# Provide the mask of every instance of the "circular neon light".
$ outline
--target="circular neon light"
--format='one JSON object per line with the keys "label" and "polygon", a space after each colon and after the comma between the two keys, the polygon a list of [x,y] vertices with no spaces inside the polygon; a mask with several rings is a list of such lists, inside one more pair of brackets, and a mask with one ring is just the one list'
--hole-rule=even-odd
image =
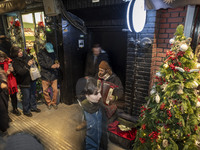
{"label": "circular neon light", "polygon": [[137,32],[141,32],[143,29],[145,25],[146,21],[146,11],[144,7],[144,0],[136,0],[134,6],[133,5],[132,19],[133,27],[136,33]]}
{"label": "circular neon light", "polygon": [[129,20],[130,15],[128,14],[130,14],[130,10],[131,6],[133,0],[131,0],[129,3],[127,10],[127,24],[129,31],[133,32],[132,31],[132,30],[130,26],[130,18]]}

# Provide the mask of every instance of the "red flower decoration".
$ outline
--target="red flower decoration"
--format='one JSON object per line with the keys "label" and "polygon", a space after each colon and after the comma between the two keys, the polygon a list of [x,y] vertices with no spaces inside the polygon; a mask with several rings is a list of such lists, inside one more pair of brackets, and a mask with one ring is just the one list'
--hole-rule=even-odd
{"label": "red flower decoration", "polygon": [[171,111],[169,110],[167,110],[167,113],[169,117],[168,118],[169,120],[172,116]]}
{"label": "red flower decoration", "polygon": [[175,71],[175,67],[173,62],[172,64],[169,65],[171,69]]}
{"label": "red flower decoration", "polygon": [[163,102],[160,107],[161,111],[162,110],[165,108],[165,104]]}
{"label": "red flower decoration", "polygon": [[153,141],[153,139],[158,139],[158,135],[159,135],[161,134],[155,131],[153,131],[153,132],[149,134],[150,139]]}
{"label": "red flower decoration", "polygon": [[190,72],[190,71],[189,67],[184,67],[184,70],[188,72]]}
{"label": "red flower decoration", "polygon": [[38,23],[39,28],[40,27],[44,27],[44,25],[43,21],[42,21]]}
{"label": "red flower decoration", "polygon": [[147,110],[147,107],[146,109],[143,105],[141,108],[141,113]]}
{"label": "red flower decoration", "polygon": [[145,138],[139,138],[139,139],[142,144],[146,142]]}
{"label": "red flower decoration", "polygon": [[167,51],[166,54],[166,56],[173,55],[175,53],[172,51]]}
{"label": "red flower decoration", "polygon": [[144,123],[142,126],[143,131],[144,130],[146,129],[146,125]]}
{"label": "red flower decoration", "polygon": [[197,124],[194,129],[195,132],[198,128]]}
{"label": "red flower decoration", "polygon": [[30,50],[32,49],[29,48],[26,50],[27,54],[30,54]]}
{"label": "red flower decoration", "polygon": [[14,22],[14,26],[19,27],[21,26],[20,22],[18,20]]}
{"label": "red flower decoration", "polygon": [[177,54],[177,56],[179,56],[184,57],[182,56],[186,53],[185,52],[179,51]]}

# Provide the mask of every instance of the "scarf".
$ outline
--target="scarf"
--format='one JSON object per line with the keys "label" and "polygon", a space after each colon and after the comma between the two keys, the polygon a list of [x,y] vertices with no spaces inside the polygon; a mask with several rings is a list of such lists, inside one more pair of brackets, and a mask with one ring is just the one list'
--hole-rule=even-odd
{"label": "scarf", "polygon": [[100,103],[92,103],[90,102],[86,99],[81,102],[81,103],[83,107],[84,110],[89,113],[92,114],[98,111],[100,107],[99,104]]}
{"label": "scarf", "polygon": [[[12,73],[11,72],[8,76],[7,74],[7,78],[8,86],[9,94],[11,95],[18,92],[17,86],[17,82],[16,79]],[[6,73],[7,73],[9,66],[9,64],[13,61],[9,58],[4,61],[5,62],[0,62],[0,64],[4,66],[4,68],[3,68]]]}

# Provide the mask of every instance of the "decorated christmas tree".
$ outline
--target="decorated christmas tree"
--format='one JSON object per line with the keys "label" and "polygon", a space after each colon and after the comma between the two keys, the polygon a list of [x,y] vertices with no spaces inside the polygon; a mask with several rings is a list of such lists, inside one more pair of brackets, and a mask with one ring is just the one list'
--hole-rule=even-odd
{"label": "decorated christmas tree", "polygon": [[174,38],[170,39],[171,49],[166,53],[166,57],[163,64],[160,66],[160,70],[156,73],[156,77],[157,81],[151,90],[150,95],[147,100],[147,104],[143,105],[141,108],[141,113],[139,121],[140,128],[138,130],[136,138],[133,149],[136,150],[183,150],[193,150],[197,149],[197,142],[199,130],[198,123],[199,125],[200,99],[197,88],[200,82],[200,78],[199,71],[200,64],[197,63],[197,59],[192,50],[190,46],[191,38],[186,38],[184,35],[184,29],[183,25],[179,25],[176,30]]}

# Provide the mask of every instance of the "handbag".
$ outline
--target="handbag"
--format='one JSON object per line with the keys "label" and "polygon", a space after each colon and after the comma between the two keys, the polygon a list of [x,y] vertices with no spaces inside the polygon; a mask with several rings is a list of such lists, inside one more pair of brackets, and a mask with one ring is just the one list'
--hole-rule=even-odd
{"label": "handbag", "polygon": [[41,77],[41,75],[38,68],[34,63],[30,68],[30,74],[32,81],[33,81]]}

